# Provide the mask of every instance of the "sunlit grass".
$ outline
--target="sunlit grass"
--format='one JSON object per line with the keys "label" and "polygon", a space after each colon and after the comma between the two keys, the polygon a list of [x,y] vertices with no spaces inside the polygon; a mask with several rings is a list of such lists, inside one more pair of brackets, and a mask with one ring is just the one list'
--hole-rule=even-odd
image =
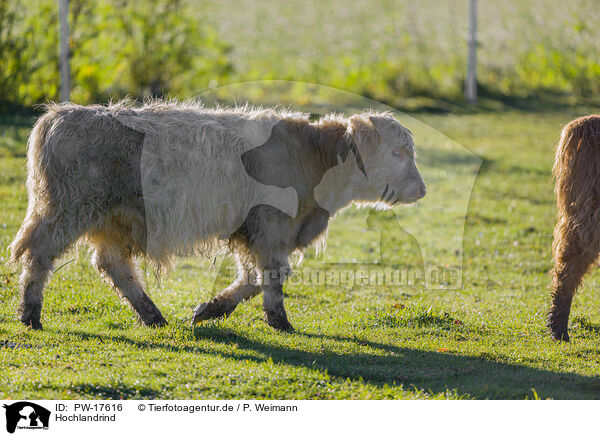
{"label": "sunlit grass", "polygon": [[[463,245],[462,288],[427,290],[420,286],[311,286],[303,282],[286,287],[286,305],[296,333],[277,333],[262,321],[261,296],[240,306],[226,321],[207,322],[193,329],[189,325],[193,306],[214,294],[213,283],[218,271],[210,269],[210,261],[185,260],[158,286],[150,270],[146,271],[150,294],[171,324],[158,331],[137,325],[133,313],[95,273],[83,249],[80,259],[57,272],[46,289],[42,333],[21,326],[15,316],[18,300],[17,275],[0,265],[0,398],[416,398],[600,398],[598,342],[600,338],[600,296],[596,291],[600,275],[594,272],[575,298],[571,321],[571,344],[553,343],[544,325],[548,307],[551,234],[555,212],[550,173],[554,146],[562,124],[590,109],[577,108],[567,111],[530,114],[518,111],[464,115],[423,115],[419,118],[475,153],[483,160],[469,201]],[[21,127],[0,139],[0,259],[7,260],[7,247],[23,217],[26,205],[23,150],[28,127]],[[363,259],[374,247],[373,230],[349,231],[368,218],[368,211],[349,209],[332,222],[327,262],[308,255],[303,268],[334,268],[335,260]],[[394,262],[416,263],[418,257],[393,228],[388,228]],[[411,231],[416,240],[429,229],[420,226],[417,209],[395,211],[400,223],[414,221]],[[434,183],[428,199],[452,199],[454,184]],[[441,213],[440,225],[453,225],[454,215]],[[440,163],[423,155],[423,169]],[[61,262],[75,258],[70,253]],[[381,220],[393,219],[383,213]]]}

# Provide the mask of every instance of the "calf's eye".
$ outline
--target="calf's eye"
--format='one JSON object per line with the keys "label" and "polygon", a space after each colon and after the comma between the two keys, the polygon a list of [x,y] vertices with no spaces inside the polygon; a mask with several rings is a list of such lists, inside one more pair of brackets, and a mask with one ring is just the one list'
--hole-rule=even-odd
{"label": "calf's eye", "polygon": [[403,160],[404,156],[404,154],[403,152],[399,150],[396,150],[392,152],[394,158],[398,160]]}

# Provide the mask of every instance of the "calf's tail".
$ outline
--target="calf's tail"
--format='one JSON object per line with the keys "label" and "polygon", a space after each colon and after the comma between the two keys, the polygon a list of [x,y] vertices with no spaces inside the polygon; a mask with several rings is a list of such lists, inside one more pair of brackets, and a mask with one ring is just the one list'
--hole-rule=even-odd
{"label": "calf's tail", "polygon": [[33,128],[29,136],[27,147],[27,174],[28,206],[25,218],[13,241],[9,246],[10,255],[8,264],[14,268],[18,265],[23,255],[28,248],[31,242],[40,219],[49,207],[47,197],[47,191],[45,181],[45,172],[42,157],[45,144],[50,130],[55,120],[57,111],[51,106],[47,113],[38,119]]}

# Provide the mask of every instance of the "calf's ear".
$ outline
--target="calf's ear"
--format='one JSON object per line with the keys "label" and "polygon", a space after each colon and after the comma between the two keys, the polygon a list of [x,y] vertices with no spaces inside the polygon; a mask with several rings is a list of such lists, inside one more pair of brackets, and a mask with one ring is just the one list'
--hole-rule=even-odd
{"label": "calf's ear", "polygon": [[378,115],[369,116],[369,121],[374,125],[376,130],[382,138],[386,139],[392,137],[394,132],[394,120],[387,117],[377,116]]}

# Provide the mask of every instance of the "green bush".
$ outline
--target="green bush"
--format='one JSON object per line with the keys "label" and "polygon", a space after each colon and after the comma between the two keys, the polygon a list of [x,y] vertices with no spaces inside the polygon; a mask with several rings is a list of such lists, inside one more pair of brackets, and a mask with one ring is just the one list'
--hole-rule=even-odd
{"label": "green bush", "polygon": [[[138,99],[147,96],[178,95],[183,96],[192,95],[206,89],[214,78],[222,79],[230,74],[232,69],[227,57],[229,46],[218,39],[214,30],[202,22],[182,0],[106,0],[99,2],[89,2],[85,0],[70,0],[70,40],[72,85],[71,100],[83,104],[130,96]],[[0,68],[0,89],[5,108],[9,103],[28,106],[59,98],[59,36],[57,0],[28,0],[19,5],[0,0],[0,55],[9,62]]]}

